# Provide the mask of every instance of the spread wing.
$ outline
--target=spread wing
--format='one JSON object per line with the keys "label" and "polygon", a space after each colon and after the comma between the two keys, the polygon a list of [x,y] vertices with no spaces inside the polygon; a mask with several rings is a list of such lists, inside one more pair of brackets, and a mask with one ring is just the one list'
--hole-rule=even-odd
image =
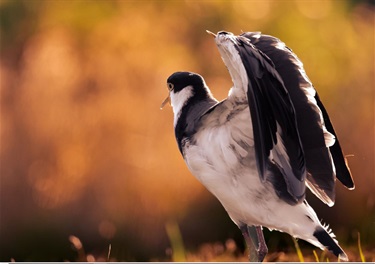
{"label": "spread wing", "polygon": [[238,102],[248,101],[253,129],[254,142],[258,171],[262,180],[265,180],[265,176],[270,162],[277,166],[284,178],[286,185],[288,191],[295,200],[299,202],[304,199],[305,191],[306,168],[304,155],[298,131],[295,112],[293,104],[281,78],[275,69],[271,60],[259,50],[254,47],[246,37],[233,35],[225,32],[219,32],[216,38],[216,42],[224,62],[226,65],[232,78],[234,85],[230,92],[227,100]]}
{"label": "spread wing", "polygon": [[342,152],[341,147],[336,134],[329,118],[328,114],[320,100],[318,95],[303,69],[303,65],[296,55],[278,39],[274,37],[257,33],[248,32],[241,35],[250,40],[253,45],[269,57],[274,64],[276,69],[283,81],[285,86],[289,93],[296,112],[298,128],[305,155],[307,171],[308,171],[307,184],[314,194],[330,206],[334,204],[335,194],[334,188],[336,176],[347,188],[354,188],[354,183]]}

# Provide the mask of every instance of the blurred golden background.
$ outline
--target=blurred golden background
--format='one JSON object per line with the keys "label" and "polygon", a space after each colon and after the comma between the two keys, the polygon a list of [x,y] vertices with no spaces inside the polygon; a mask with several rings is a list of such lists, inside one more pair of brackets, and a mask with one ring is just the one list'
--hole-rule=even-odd
{"label": "blurred golden background", "polygon": [[[159,110],[160,104],[167,94],[166,78],[177,70],[193,71],[203,75],[218,100],[225,98],[232,83],[212,38],[206,34],[205,29],[215,32],[224,30],[239,34],[243,31],[260,31],[280,38],[298,55],[329,113],[346,155],[356,184],[355,191],[348,191],[338,184],[336,205],[330,209],[309,194],[309,201],[323,221],[329,223],[344,247],[355,243],[359,231],[364,247],[375,248],[375,230],[374,83],[374,1],[366,1],[113,1],[38,1],[0,0],[1,40],[1,79],[0,220],[0,261],[51,261],[76,260],[77,256],[69,241],[71,235],[79,237],[87,253],[105,256],[111,243],[111,258],[121,261],[167,259],[170,245],[166,227],[177,224],[186,248],[191,250],[203,243],[232,239],[243,244],[240,232],[216,200],[189,173],[178,150],[174,137],[172,112],[169,107]],[[293,243],[287,235],[265,231],[270,250],[285,250]]]}

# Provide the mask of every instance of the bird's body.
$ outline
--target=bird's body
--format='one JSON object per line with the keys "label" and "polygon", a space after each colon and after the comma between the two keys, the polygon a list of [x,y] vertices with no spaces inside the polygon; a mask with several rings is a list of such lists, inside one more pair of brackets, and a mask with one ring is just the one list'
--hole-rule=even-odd
{"label": "bird's body", "polygon": [[[348,258],[333,238],[333,234],[322,226],[315,212],[304,199],[306,184],[316,184],[310,188],[325,202],[331,205],[334,198],[334,191],[318,183],[314,179],[313,168],[317,171],[322,168],[312,162],[305,165],[305,151],[312,149],[317,153],[326,151],[332,175],[335,168],[328,148],[334,144],[334,134],[326,129],[320,111],[319,120],[306,120],[318,123],[321,145],[316,144],[309,148],[302,145],[300,134],[306,132],[298,126],[294,108],[300,109],[292,101],[280,75],[269,58],[251,44],[251,35],[238,37],[221,31],[215,38],[223,59],[231,75],[234,85],[226,99],[220,102],[213,98],[201,75],[187,72],[178,72],[171,75],[168,79],[170,98],[174,113],[174,127],[178,146],[191,173],[220,201],[233,221],[241,228],[251,226],[259,227],[263,226],[285,232],[295,237],[303,239],[321,248],[327,248],[344,260]],[[311,108],[320,110],[311,98],[315,96],[313,87],[300,87],[301,80],[297,82],[299,90],[307,89],[306,98],[312,102]],[[269,94],[264,90],[269,88],[271,93],[272,86],[276,94]]]}

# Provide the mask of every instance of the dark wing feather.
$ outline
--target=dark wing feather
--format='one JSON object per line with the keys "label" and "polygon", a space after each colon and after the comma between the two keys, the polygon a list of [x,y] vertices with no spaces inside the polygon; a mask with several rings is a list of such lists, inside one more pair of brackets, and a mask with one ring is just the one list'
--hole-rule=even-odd
{"label": "dark wing feather", "polygon": [[241,37],[237,37],[237,49],[247,73],[249,82],[247,92],[248,102],[250,109],[252,120],[255,147],[258,169],[263,179],[270,158],[278,166],[284,177],[289,192],[297,202],[304,199],[305,191],[305,180],[306,176],[305,161],[303,151],[298,132],[294,108],[288,93],[284,86],[282,81],[269,58],[259,51],[246,39]]}
{"label": "dark wing feather", "polygon": [[[251,40],[253,45],[267,55],[273,62],[277,71],[281,77],[289,93],[296,112],[298,128],[305,155],[307,171],[308,171],[307,182],[310,189],[324,202],[333,206],[335,195],[334,185],[335,183],[335,176],[332,165],[331,154],[336,168],[337,177],[349,188],[354,185],[348,168],[345,163],[338,140],[328,149],[326,145],[324,137],[323,125],[325,124],[329,132],[336,136],[327,114],[303,68],[303,65],[296,55],[278,39],[274,37],[255,33],[248,32],[241,35]],[[324,121],[321,115],[323,115]]]}
{"label": "dark wing feather", "polygon": [[320,109],[321,109],[326,127],[329,132],[333,134],[336,138],[335,143],[329,148],[333,158],[336,169],[336,175],[337,177],[343,185],[350,189],[354,189],[355,187],[353,179],[349,168],[347,164],[346,159],[343,154],[339,141],[332,124],[330,120],[327,112],[317,93],[315,98]]}

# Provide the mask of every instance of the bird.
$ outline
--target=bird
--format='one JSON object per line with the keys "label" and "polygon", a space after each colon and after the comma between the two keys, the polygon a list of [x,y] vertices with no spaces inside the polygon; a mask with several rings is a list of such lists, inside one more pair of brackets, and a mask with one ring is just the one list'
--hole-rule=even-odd
{"label": "bird", "polygon": [[250,261],[262,262],[267,254],[268,250],[263,233],[263,227],[288,233],[295,238],[304,240],[321,249],[330,251],[341,260],[348,261],[347,255],[339,245],[334,234],[328,225],[321,223],[316,213],[306,200],[306,187],[324,203],[331,207],[335,201],[335,186],[336,178],[347,188],[351,190],[355,188],[352,175],[329,116],[297,55],[278,38],[258,32],[244,32],[239,35],[220,30],[217,34],[207,31],[213,37],[222,59],[229,72],[233,85],[229,90],[228,97],[221,101],[215,99],[202,76],[197,73],[186,71],[177,71],[167,78],[168,97],[162,102],[161,109],[169,102],[172,107],[174,132],[179,150],[190,172],[219,200],[231,219],[239,228],[250,251]]}

